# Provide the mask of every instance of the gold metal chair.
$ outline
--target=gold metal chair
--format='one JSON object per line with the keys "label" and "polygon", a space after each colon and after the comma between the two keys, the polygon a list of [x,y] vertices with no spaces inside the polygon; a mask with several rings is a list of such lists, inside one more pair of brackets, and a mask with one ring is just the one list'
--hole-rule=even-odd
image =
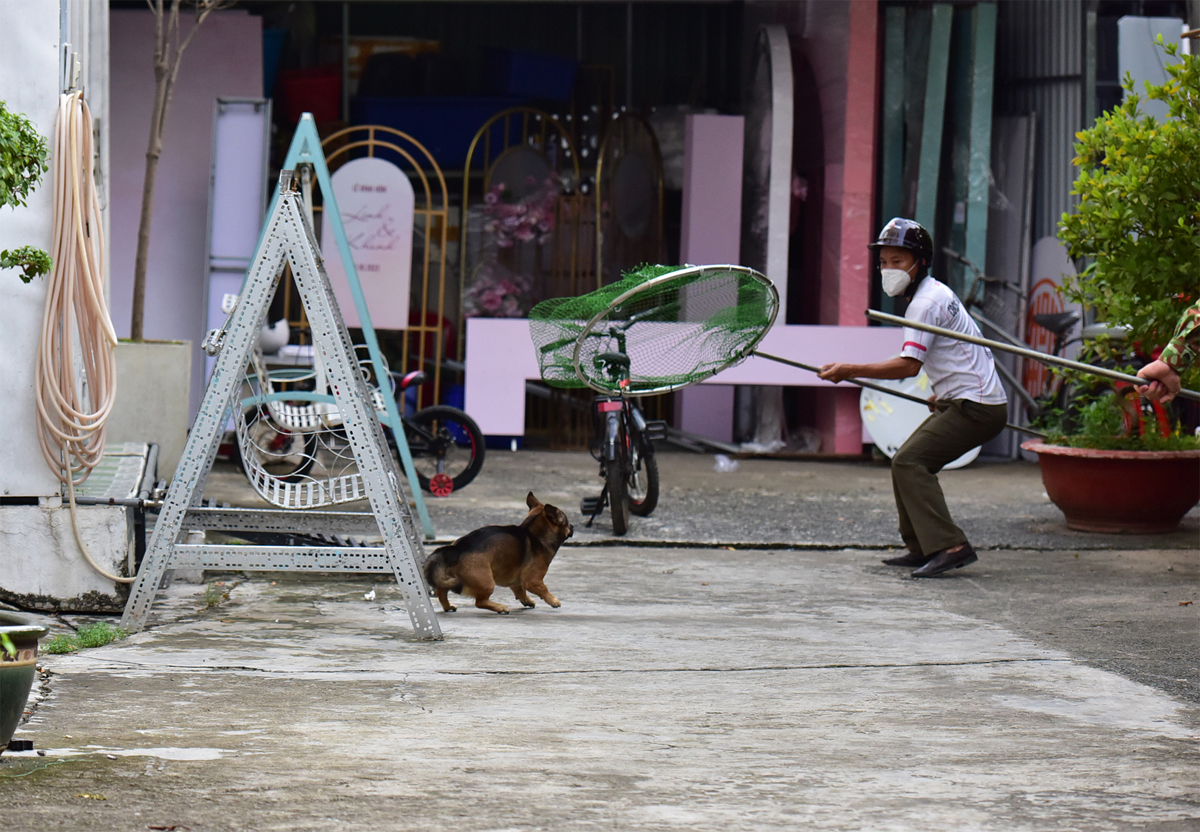
{"label": "gold metal chair", "polygon": [[662,263],[664,254],[663,205],[664,174],[661,150],[652,128],[643,117],[630,113],[620,113],[609,125],[601,144],[596,164],[596,271],[603,285],[620,280],[623,272],[645,263]]}
{"label": "gold metal chair", "polygon": [[556,178],[561,189],[553,209],[553,231],[545,242],[517,241],[503,252],[504,265],[531,280],[529,303],[548,297],[581,294],[598,286],[594,269],[594,214],[588,197],[579,194],[580,162],[572,135],[553,115],[534,108],[519,107],[501,111],[479,128],[468,150],[463,173],[463,216],[460,237],[459,272],[459,306],[465,318],[465,303],[478,268],[497,252],[488,252],[481,205],[495,185],[504,184],[510,199],[519,200],[533,195],[545,183],[536,181],[539,175]]}
{"label": "gold metal chair", "polygon": [[[403,170],[413,184],[415,195],[412,299],[411,308],[417,316],[405,330],[400,349],[401,367],[405,369],[432,369],[430,390],[434,402],[441,401],[442,361],[453,348],[446,343],[448,325],[455,326],[455,302],[447,293],[447,251],[449,243],[449,192],[443,172],[429,151],[410,135],[386,126],[364,125],[345,128],[322,140],[330,173],[354,158],[384,155]],[[291,296],[291,284],[289,280],[285,285],[285,309],[298,308],[298,320],[293,322],[289,316],[289,324],[305,326],[302,307]],[[320,205],[313,205],[313,211],[320,211]]]}

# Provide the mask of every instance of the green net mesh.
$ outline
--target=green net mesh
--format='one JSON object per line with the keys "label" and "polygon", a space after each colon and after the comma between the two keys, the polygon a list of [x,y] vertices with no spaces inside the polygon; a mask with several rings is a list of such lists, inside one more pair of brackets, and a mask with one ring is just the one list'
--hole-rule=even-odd
{"label": "green net mesh", "polygon": [[[634,395],[663,392],[697,382],[745,358],[769,328],[774,319],[779,298],[767,278],[750,269],[733,266],[686,267],[650,265],[625,274],[623,280],[579,297],[551,299],[538,304],[529,313],[531,333],[543,380],[555,387],[591,387],[599,391]],[[580,344],[578,373],[574,361],[576,343]],[[587,324],[601,316],[589,329]],[[618,299],[630,293],[619,305]]]}

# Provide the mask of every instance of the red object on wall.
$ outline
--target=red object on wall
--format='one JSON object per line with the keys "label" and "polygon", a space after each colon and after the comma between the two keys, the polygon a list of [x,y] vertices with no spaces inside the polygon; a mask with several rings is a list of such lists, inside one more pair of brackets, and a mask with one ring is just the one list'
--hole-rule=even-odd
{"label": "red object on wall", "polygon": [[[1026,326],[1026,342],[1034,349],[1047,353],[1052,351],[1054,343],[1054,335],[1034,320],[1034,315],[1063,313],[1064,308],[1057,284],[1045,278],[1036,283],[1030,293]],[[1026,361],[1023,385],[1032,396],[1038,397],[1047,392],[1052,376],[1048,367],[1036,361]]]}
{"label": "red object on wall", "polygon": [[336,66],[320,66],[308,68],[281,70],[278,75],[277,88],[280,100],[280,109],[287,124],[296,124],[304,112],[311,112],[316,122],[338,121],[341,117],[341,69]]}

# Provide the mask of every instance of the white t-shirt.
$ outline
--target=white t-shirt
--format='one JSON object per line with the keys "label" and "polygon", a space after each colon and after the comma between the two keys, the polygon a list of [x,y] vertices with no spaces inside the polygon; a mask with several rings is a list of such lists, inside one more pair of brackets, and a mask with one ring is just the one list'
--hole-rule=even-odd
{"label": "white t-shirt", "polygon": [[[992,353],[988,348],[932,333],[906,327],[901,355],[921,361],[938,400],[968,400],[984,404],[1005,404],[1007,398],[996,371]],[[928,275],[920,284],[904,315],[906,319],[940,327],[976,337],[981,337],[980,330],[952,289]]]}

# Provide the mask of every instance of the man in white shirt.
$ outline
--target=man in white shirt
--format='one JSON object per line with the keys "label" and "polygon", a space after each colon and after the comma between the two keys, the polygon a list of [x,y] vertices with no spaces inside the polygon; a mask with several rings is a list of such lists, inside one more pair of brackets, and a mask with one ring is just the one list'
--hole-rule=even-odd
{"label": "man in white shirt", "polygon": [[[1006,396],[997,375],[991,351],[983,347],[905,327],[902,354],[886,361],[865,365],[838,363],[822,366],[819,376],[834,383],[853,378],[900,379],[916,376],[923,367],[933,387],[932,414],[892,457],[892,479],[899,517],[899,530],[908,550],[905,555],[884,560],[884,564],[916,567],[912,577],[933,577],[979,560],[963,531],[952,521],[936,475],[942,467],[971,449],[997,436],[1005,426],[1007,415]],[[896,218],[890,221],[870,248],[877,252],[884,291],[892,297],[903,296],[909,301],[905,318],[980,337],[979,329],[951,288],[927,275],[933,253],[931,236],[921,225],[911,220]]]}

